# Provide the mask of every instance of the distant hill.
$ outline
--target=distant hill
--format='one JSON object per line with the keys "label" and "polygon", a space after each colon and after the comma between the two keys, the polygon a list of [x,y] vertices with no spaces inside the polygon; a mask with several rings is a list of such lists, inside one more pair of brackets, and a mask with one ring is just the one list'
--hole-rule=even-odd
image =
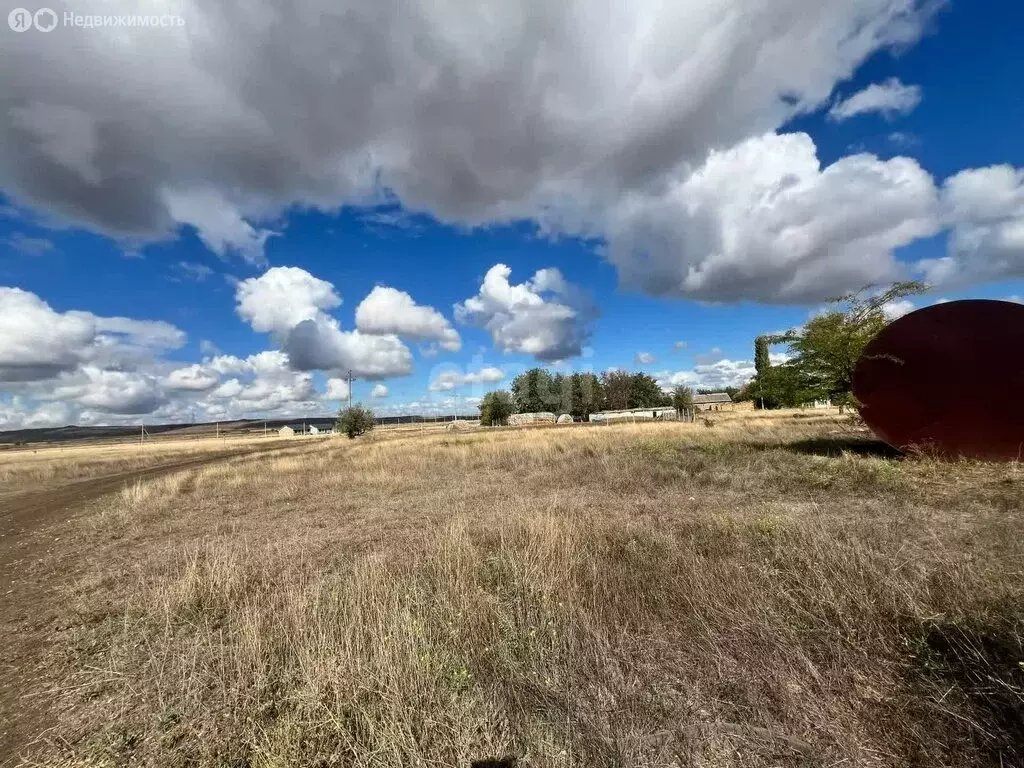
{"label": "distant hill", "polygon": [[[320,429],[333,428],[335,417],[315,417],[302,419],[258,420],[241,420],[218,423],[145,425],[146,436],[177,437],[205,437],[219,433],[225,435],[262,432],[266,423],[266,429],[275,431],[286,424],[300,429],[302,424],[313,425]],[[0,431],[0,443],[26,444],[133,438],[140,436],[140,426],[70,426]]]}
{"label": "distant hill", "polygon": [[[333,416],[264,420],[240,420],[216,423],[145,425],[146,436],[177,437],[207,437],[219,433],[223,435],[253,434],[262,432],[265,424],[268,431],[275,431],[288,424],[300,432],[303,424],[314,426],[321,430],[332,429],[337,419]],[[69,425],[60,427],[48,427],[0,431],[0,445],[68,442],[136,438],[140,436],[140,426],[81,426]],[[377,424],[384,425],[402,423],[421,423],[454,420],[453,415],[435,417],[413,416],[391,416],[377,418]],[[468,418],[464,413],[460,418]]]}

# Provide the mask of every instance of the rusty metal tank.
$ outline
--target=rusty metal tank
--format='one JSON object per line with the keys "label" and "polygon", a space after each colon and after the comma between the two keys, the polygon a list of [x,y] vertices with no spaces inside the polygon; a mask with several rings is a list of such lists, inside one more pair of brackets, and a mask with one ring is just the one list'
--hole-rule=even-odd
{"label": "rusty metal tank", "polygon": [[934,455],[995,460],[1024,460],[1024,305],[997,300],[964,300],[938,304],[908,314],[891,323],[866,347],[855,368],[853,392],[862,405],[861,416],[879,437],[900,451],[919,451]]}

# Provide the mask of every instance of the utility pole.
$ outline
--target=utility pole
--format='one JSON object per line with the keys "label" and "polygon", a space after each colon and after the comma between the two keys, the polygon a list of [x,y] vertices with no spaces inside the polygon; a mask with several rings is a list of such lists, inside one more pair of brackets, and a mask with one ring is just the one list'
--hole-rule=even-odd
{"label": "utility pole", "polygon": [[352,385],[353,377],[350,369],[348,372],[348,408],[351,409],[352,407]]}
{"label": "utility pole", "polygon": [[144,438],[145,434],[144,423],[141,427],[140,436],[140,444],[144,443]]}
{"label": "utility pole", "polygon": [[216,425],[216,437],[219,438],[219,422],[217,422]]}

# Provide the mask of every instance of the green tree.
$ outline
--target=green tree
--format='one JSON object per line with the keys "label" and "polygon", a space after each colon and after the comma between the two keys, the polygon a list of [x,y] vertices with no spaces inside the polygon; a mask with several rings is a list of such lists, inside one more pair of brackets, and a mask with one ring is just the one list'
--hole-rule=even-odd
{"label": "green tree", "polygon": [[558,409],[561,398],[554,379],[549,371],[539,368],[533,368],[513,378],[511,386],[511,392],[517,413],[532,413],[544,411],[553,411]]}
{"label": "green tree", "polygon": [[875,295],[866,295],[866,289],[833,300],[835,308],[813,318],[801,329],[767,339],[772,343],[787,343],[792,357],[785,367],[795,371],[798,385],[797,395],[804,398],[827,397],[842,408],[856,405],[852,392],[854,368],[866,345],[888,324],[884,309],[887,304],[895,300],[924,292],[929,287],[919,282],[897,282],[883,292]]}
{"label": "green tree", "polygon": [[335,427],[336,432],[347,434],[350,440],[372,430],[376,424],[376,420],[372,411],[360,405],[349,408],[342,408],[339,412]]}
{"label": "green tree", "polygon": [[600,379],[594,373],[573,373],[569,378],[569,405],[567,412],[573,416],[574,420],[587,421],[592,413],[602,410],[604,406],[604,390]]}
{"label": "green tree", "polygon": [[628,408],[645,408],[666,405],[672,401],[666,395],[653,377],[644,373],[635,373],[630,376]]}
{"label": "green tree", "polygon": [[755,353],[754,360],[756,373],[760,374],[771,366],[770,360],[769,341],[767,336],[758,336],[755,340]]}
{"label": "green tree", "polygon": [[760,376],[758,384],[758,397],[762,407],[767,409],[788,408],[797,407],[818,396],[799,365],[792,362],[788,362],[781,365],[772,366]]}
{"label": "green tree", "polygon": [[550,374],[551,397],[548,400],[551,406],[547,409],[558,415],[571,411],[571,377],[563,375],[562,373]]}
{"label": "green tree", "polygon": [[601,377],[601,381],[605,396],[605,402],[608,409],[615,410],[624,410],[630,407],[630,393],[632,377],[628,372],[620,370],[611,370],[603,373]]}
{"label": "green tree", "polygon": [[610,409],[620,410],[652,407],[671,404],[671,396],[664,393],[654,378],[644,373],[631,373],[619,370],[610,370],[601,375],[601,383],[604,394],[604,406]]}
{"label": "green tree", "polygon": [[676,410],[677,414],[681,416],[691,410],[693,406],[693,393],[692,389],[683,385],[678,385],[673,390],[671,397],[673,406]]}
{"label": "green tree", "polygon": [[515,405],[511,394],[505,391],[501,390],[487,393],[479,404],[481,425],[486,426],[499,426],[507,424],[509,416],[515,412]]}
{"label": "green tree", "polygon": [[764,391],[765,379],[771,366],[770,357],[769,339],[765,336],[758,336],[755,340],[755,350],[754,359],[756,374],[755,380],[757,384],[759,407],[764,409]]}

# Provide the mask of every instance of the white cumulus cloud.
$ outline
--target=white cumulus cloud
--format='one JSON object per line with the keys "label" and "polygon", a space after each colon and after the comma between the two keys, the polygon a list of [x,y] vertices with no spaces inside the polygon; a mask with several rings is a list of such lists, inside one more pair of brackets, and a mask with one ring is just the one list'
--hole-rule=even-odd
{"label": "white cumulus cloud", "polygon": [[148,414],[167,401],[167,396],[157,377],[144,373],[102,369],[88,365],[61,381],[51,394],[56,400],[73,401],[78,405],[105,413],[127,415]]}
{"label": "white cumulus cloud", "polygon": [[324,311],[333,309],[341,305],[341,300],[331,283],[319,279],[302,269],[295,267],[273,267],[258,277],[243,280],[236,287],[237,311],[240,317],[248,322],[256,331],[284,335],[301,322],[318,318]]}
{"label": "white cumulus cloud", "polygon": [[539,270],[532,278],[521,284],[510,284],[511,269],[503,264],[495,264],[486,274],[478,294],[455,306],[456,320],[483,328],[489,332],[496,347],[502,351],[528,354],[547,362],[578,356],[591,334],[591,325],[597,311],[580,291],[566,282],[559,270],[552,268]]}
{"label": "white cumulus cloud", "polygon": [[178,348],[185,344],[186,334],[167,322],[139,320],[121,317],[104,317],[81,311],[58,312],[33,293],[12,287],[0,287],[0,382],[27,382],[51,379],[63,373],[72,373],[87,363],[103,368],[136,369],[161,351]]}
{"label": "white cumulus cloud", "polygon": [[939,230],[938,197],[931,176],[910,158],[896,158],[884,162],[871,155],[851,155],[823,168],[817,157],[815,144],[807,134],[765,134],[726,150],[712,152],[704,164],[687,175],[667,179],[660,185],[625,197],[614,210],[608,232],[610,257],[626,282],[652,293],[724,301],[755,297],[768,302],[802,302],[840,294],[850,287],[889,281],[901,275],[892,250]]}
{"label": "white cumulus cloud", "polygon": [[461,350],[461,338],[442,314],[432,307],[417,305],[408,293],[387,286],[376,286],[357,308],[355,318],[357,330],[370,334],[392,334],[418,341],[435,341],[444,350],[454,352]]}
{"label": "white cumulus cloud", "polygon": [[84,361],[88,349],[94,342],[97,332],[95,318],[91,314],[78,312],[58,313],[33,293],[16,288],[0,287],[0,381],[26,381],[51,378],[63,371],[74,370]]}
{"label": "white cumulus cloud", "polygon": [[972,282],[1024,276],[1024,170],[1006,165],[962,171],[948,179],[943,186],[943,206],[947,223],[952,227],[948,254],[940,258],[923,262],[921,266],[926,280],[935,285],[959,286]]}
{"label": "white cumulus cloud", "polygon": [[216,387],[220,382],[220,376],[216,370],[210,367],[198,364],[193,364],[173,370],[168,374],[163,383],[166,388],[174,390],[203,392]]}
{"label": "white cumulus cloud", "polygon": [[197,407],[205,418],[231,418],[279,412],[300,413],[320,409],[320,395],[315,389],[312,373],[293,370],[286,355],[279,350],[267,350],[244,358],[221,356],[204,361],[203,366],[227,377],[205,396],[189,401],[190,407]]}
{"label": "white cumulus cloud", "polygon": [[187,338],[185,333],[171,324],[164,321],[140,320],[121,317],[106,317],[94,316],[97,332],[102,335],[115,338],[121,343],[140,348],[155,350],[176,349],[184,345]]}
{"label": "white cumulus cloud", "polygon": [[332,284],[295,267],[274,267],[258,277],[241,281],[236,288],[237,312],[257,331],[270,333],[288,357],[293,368],[300,371],[322,370],[348,372],[363,378],[381,378],[409,374],[412,366],[412,356],[407,347],[394,335],[374,335],[355,331],[343,331],[338,320],[325,312],[340,305],[341,301]]}
{"label": "white cumulus cloud", "polygon": [[20,397],[15,396],[7,403],[0,401],[0,430],[7,430],[62,426],[73,423],[73,414],[67,403],[55,402],[33,404]]}
{"label": "white cumulus cloud", "polygon": [[[104,317],[81,311],[58,312],[33,293],[13,288],[0,288],[0,429],[75,423],[86,425],[222,420],[273,415],[323,415],[326,399],[347,397],[347,385],[337,377],[328,380],[327,393],[317,392],[312,372],[296,368],[295,357],[306,324],[322,324],[327,330],[326,345],[339,344],[333,363],[349,363],[367,379],[402,368],[410,355],[395,336],[371,336],[344,331],[316,305],[329,306],[337,300],[332,288],[308,279],[292,280],[288,286],[307,289],[276,293],[265,286],[247,285],[245,313],[284,342],[282,349],[268,350],[244,357],[219,353],[210,342],[201,345],[206,355],[199,363],[180,363],[164,359],[164,353],[184,346],[186,334],[168,323],[123,317]],[[291,313],[255,300],[280,295],[298,296],[299,311]],[[314,314],[288,329],[289,320]],[[374,397],[382,398],[387,387],[377,386]],[[307,350],[330,358],[330,350]]]}

